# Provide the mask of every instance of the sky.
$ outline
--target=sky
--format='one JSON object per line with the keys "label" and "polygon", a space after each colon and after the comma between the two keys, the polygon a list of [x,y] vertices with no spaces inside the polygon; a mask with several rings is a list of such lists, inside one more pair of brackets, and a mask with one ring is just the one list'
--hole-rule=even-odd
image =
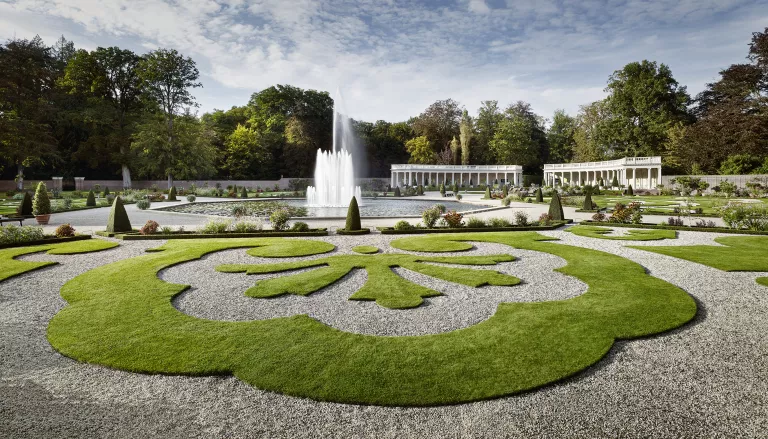
{"label": "sky", "polygon": [[436,100],[454,98],[475,116],[482,100],[497,100],[502,107],[520,100],[529,102],[537,113],[549,118],[557,108],[575,116],[580,106],[602,98],[609,75],[629,62],[646,59],[669,65],[676,79],[694,95],[718,78],[718,72],[733,63],[745,63],[751,34],[768,26],[768,0],[619,0],[613,1],[483,0],[0,0],[0,39],[41,37],[51,45],[62,35],[88,50],[115,45],[142,53],[159,47],[174,48],[197,61],[203,88],[194,90],[200,113],[246,104],[251,94],[279,83],[343,94],[347,114],[358,120],[399,122],[415,116]]}

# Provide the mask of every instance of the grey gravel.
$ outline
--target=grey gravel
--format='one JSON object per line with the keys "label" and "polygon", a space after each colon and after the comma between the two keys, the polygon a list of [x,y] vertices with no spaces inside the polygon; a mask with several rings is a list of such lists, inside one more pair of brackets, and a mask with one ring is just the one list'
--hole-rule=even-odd
{"label": "grey gravel", "polygon": [[[579,245],[620,255],[641,263],[650,273],[686,289],[699,302],[700,312],[693,324],[656,337],[618,342],[602,362],[570,379],[526,394],[482,402],[431,408],[389,408],[323,403],[261,391],[230,377],[198,377],[142,375],[78,363],[55,353],[45,339],[46,322],[64,305],[57,292],[65,281],[96,266],[139,254],[158,243],[126,242],[119,248],[92,255],[53,256],[37,254],[26,259],[59,261],[63,264],[0,282],[0,437],[374,437],[711,437],[765,437],[768,421],[768,290],[754,282],[759,273],[726,273],[686,261],[623,247],[627,245],[670,245],[711,244],[716,234],[683,231],[678,240],[638,243],[583,238],[563,231],[544,232],[562,239],[563,244]],[[536,283],[525,270],[535,256],[514,250],[510,252],[522,259],[503,266],[529,283],[508,288],[514,300],[547,300],[549,285]],[[189,311],[228,313],[226,308],[203,306],[207,288],[203,281],[176,304]],[[341,245],[340,253],[362,243],[384,246],[387,236],[322,238]],[[244,277],[227,299],[236,299],[256,278],[229,274],[233,278]],[[546,270],[563,263],[545,255],[540,262],[549,264]],[[364,281],[357,272],[344,280],[352,285]],[[230,311],[232,319],[246,317],[246,311]],[[437,299],[454,299],[449,292],[446,297],[429,299],[429,309]],[[217,254],[199,262],[211,266]],[[479,243],[477,252],[494,250]],[[355,304],[341,295],[338,303]],[[358,330],[373,330],[369,321]],[[170,268],[163,273],[164,278],[175,275]],[[448,317],[441,324],[458,324]],[[485,314],[468,311],[480,319]],[[434,284],[439,288],[456,286]],[[332,324],[343,325],[344,318]],[[265,301],[248,299],[252,304]]]}

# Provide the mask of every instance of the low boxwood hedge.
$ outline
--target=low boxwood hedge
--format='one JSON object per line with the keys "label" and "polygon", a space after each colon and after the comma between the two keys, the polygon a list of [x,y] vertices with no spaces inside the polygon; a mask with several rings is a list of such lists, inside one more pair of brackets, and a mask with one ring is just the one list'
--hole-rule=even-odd
{"label": "low boxwood hedge", "polygon": [[705,227],[683,226],[675,226],[664,224],[652,224],[648,223],[634,224],[603,222],[584,220],[579,224],[590,225],[597,225],[607,227],[643,228],[648,229],[659,229],[683,231],[713,232],[722,233],[757,235],[768,235],[768,232],[762,231],[755,231],[740,229],[734,229],[726,227]]}
{"label": "low boxwood hedge", "polygon": [[426,228],[414,228],[407,230],[396,230],[392,227],[376,227],[383,234],[419,234],[442,233],[486,232],[505,232],[554,230],[566,224],[570,224],[574,220],[569,219],[562,221],[553,221],[551,225],[547,226],[532,225],[530,226],[494,227],[468,228],[469,227],[451,228],[446,227]]}
{"label": "low boxwood hedge", "polygon": [[74,241],[87,240],[93,238],[89,235],[77,235],[70,237],[57,237],[53,235],[48,235],[45,239],[26,242],[15,243],[7,244],[0,244],[0,249],[30,246],[51,244],[67,242]]}
{"label": "low boxwood hedge", "polygon": [[124,240],[154,240],[177,239],[196,239],[219,238],[241,238],[264,237],[285,237],[328,236],[328,231],[324,228],[312,229],[307,232],[285,231],[277,231],[267,230],[259,232],[241,233],[232,232],[211,234],[204,234],[193,232],[184,232],[158,233],[147,235],[142,235],[138,233],[112,234],[112,237]]}
{"label": "low boxwood hedge", "polygon": [[363,235],[368,234],[372,231],[368,228],[363,228],[359,230],[348,230],[340,228],[340,229],[335,230],[338,235]]}

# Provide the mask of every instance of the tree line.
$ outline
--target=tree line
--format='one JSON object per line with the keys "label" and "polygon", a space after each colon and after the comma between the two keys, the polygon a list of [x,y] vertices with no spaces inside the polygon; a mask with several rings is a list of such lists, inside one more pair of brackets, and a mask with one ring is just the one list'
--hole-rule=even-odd
{"label": "tree line", "polygon": [[[195,61],[171,49],[157,49],[141,55],[118,47],[79,50],[63,37],[50,47],[37,37],[11,40],[0,46],[0,160],[3,178],[15,178],[21,188],[24,178],[46,178],[55,175],[109,180],[121,174],[124,186],[130,186],[132,178],[172,179],[276,179],[282,176],[302,178],[312,176],[316,148],[332,148],[333,100],[327,92],[277,85],[254,93],[245,105],[198,115],[193,90],[201,86]],[[528,102],[518,101],[502,109],[496,100],[482,101],[475,118],[454,99],[440,100],[405,122],[351,121],[367,160],[369,176],[388,176],[391,163],[482,164],[523,164],[526,173],[539,174],[544,163],[606,160],[628,156],[662,155],[665,173],[693,174],[714,173],[732,174],[768,172],[768,28],[753,34],[745,62],[721,70],[719,80],[709,84],[694,98],[675,80],[668,66],[645,60],[628,64],[608,77],[605,99],[582,106],[574,117],[559,109],[548,119],[536,113]]]}

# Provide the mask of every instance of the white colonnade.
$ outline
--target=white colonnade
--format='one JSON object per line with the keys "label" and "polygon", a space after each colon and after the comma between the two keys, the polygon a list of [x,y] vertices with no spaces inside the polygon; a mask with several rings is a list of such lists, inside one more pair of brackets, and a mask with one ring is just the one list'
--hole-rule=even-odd
{"label": "white colonnade", "polygon": [[618,185],[625,186],[631,185],[635,189],[653,189],[661,183],[661,157],[656,156],[652,157],[629,157],[621,159],[608,161],[555,164],[544,164],[544,184],[551,186],[567,184],[572,185],[596,185],[601,178],[606,186],[611,187],[615,176]]}
{"label": "white colonnade", "polygon": [[451,185],[455,183],[460,186],[473,186],[499,184],[510,184],[514,186],[522,186],[523,180],[522,167],[518,165],[433,165],[411,164],[393,164],[391,168],[391,187],[417,185],[437,185],[442,184]]}

